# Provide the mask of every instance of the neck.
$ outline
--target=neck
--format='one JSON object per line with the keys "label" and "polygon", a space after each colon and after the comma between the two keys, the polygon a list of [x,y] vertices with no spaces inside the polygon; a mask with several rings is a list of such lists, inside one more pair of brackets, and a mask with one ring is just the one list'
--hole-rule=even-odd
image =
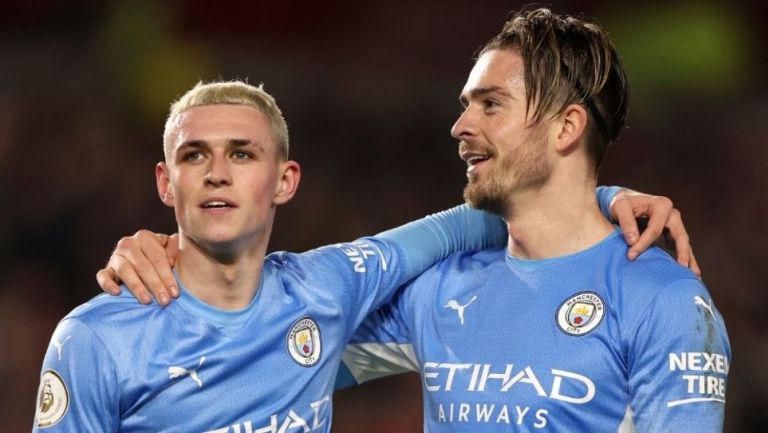
{"label": "neck", "polygon": [[219,248],[213,248],[202,245],[180,231],[179,254],[176,265],[177,274],[189,292],[207,304],[225,310],[235,310],[244,308],[251,302],[259,286],[269,235],[264,236],[262,240],[249,242],[245,245],[238,245]]}
{"label": "neck", "polygon": [[510,198],[511,207],[506,219],[509,234],[508,251],[511,256],[528,259],[539,259],[557,257],[582,251],[601,241],[614,230],[613,225],[600,213],[595,194],[595,181],[591,178],[585,178],[580,182],[573,182],[573,173],[554,174],[548,183],[539,188],[517,192]]}

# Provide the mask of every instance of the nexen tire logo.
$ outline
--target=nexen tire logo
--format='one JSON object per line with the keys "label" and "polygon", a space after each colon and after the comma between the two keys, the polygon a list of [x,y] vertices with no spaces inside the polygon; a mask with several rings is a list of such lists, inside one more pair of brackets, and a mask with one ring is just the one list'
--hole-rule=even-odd
{"label": "nexen tire logo", "polygon": [[[526,367],[515,372],[513,364],[506,364],[501,372],[490,364],[468,364],[425,362],[422,372],[425,388],[429,392],[450,391],[457,389],[472,392],[508,392],[514,385],[523,384],[532,387],[539,396],[574,404],[586,404],[594,398],[596,391],[596,387],[592,380],[585,376],[564,370],[550,369],[552,377],[551,385],[547,391],[530,366]],[[563,389],[579,390],[579,393],[573,392],[569,395]]]}

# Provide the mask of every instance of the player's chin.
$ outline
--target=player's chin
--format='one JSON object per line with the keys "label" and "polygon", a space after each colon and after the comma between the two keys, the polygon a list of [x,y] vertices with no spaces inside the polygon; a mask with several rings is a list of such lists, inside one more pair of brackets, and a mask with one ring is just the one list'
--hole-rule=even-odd
{"label": "player's chin", "polygon": [[244,236],[240,233],[228,227],[222,227],[220,228],[212,228],[193,235],[191,236],[198,244],[211,251],[226,251],[231,249],[235,246],[240,243]]}
{"label": "player's chin", "polygon": [[481,210],[498,215],[505,216],[506,202],[501,194],[489,190],[486,186],[482,185],[478,182],[474,182],[470,181],[465,188],[463,193],[464,201],[473,208]]}

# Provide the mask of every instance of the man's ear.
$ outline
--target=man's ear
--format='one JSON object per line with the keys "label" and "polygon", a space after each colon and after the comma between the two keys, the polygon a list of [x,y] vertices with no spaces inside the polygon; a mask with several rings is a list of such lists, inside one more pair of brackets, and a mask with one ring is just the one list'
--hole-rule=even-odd
{"label": "man's ear", "polygon": [[157,163],[155,168],[156,182],[158,193],[161,200],[167,207],[175,207],[175,200],[173,192],[173,188],[170,182],[170,172],[168,166],[163,162]]}
{"label": "man's ear", "polygon": [[579,104],[572,104],[567,106],[563,112],[558,117],[557,123],[559,127],[556,138],[555,146],[558,153],[563,154],[568,154],[577,148],[579,143],[585,137],[588,118],[587,112],[583,106]]}
{"label": "man's ear", "polygon": [[286,203],[291,200],[297,191],[301,175],[300,165],[295,161],[289,160],[281,163],[279,173],[280,175],[273,200],[273,203],[277,205],[281,205]]}

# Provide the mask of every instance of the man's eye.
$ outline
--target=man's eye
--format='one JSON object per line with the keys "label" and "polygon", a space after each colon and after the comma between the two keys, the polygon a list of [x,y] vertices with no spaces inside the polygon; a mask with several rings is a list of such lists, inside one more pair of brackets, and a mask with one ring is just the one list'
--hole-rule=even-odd
{"label": "man's eye", "polygon": [[202,159],[203,158],[203,154],[201,152],[197,151],[191,151],[185,154],[184,153],[183,160],[186,161],[197,161]]}
{"label": "man's eye", "polygon": [[490,109],[498,107],[499,105],[495,100],[489,99],[487,99],[483,101],[483,105],[485,109]]}
{"label": "man's eye", "polygon": [[249,153],[241,151],[235,151],[237,152],[233,152],[232,157],[235,159],[240,160],[244,160],[249,159],[252,157]]}

